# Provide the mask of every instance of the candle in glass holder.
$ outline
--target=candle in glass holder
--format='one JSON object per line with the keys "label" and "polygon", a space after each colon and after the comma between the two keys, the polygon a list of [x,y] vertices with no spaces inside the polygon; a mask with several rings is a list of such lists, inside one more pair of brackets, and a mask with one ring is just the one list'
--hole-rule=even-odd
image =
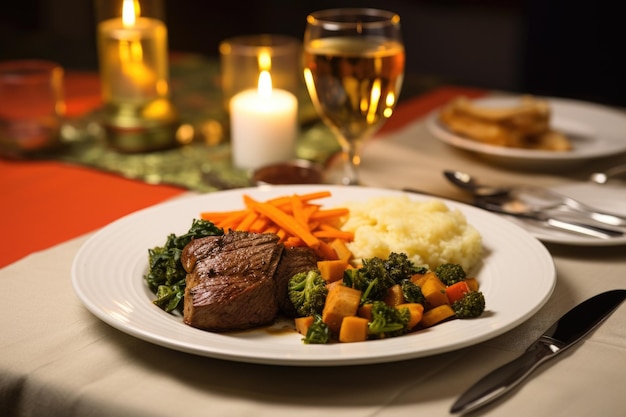
{"label": "candle in glass holder", "polygon": [[167,29],[164,23],[159,19],[142,15],[142,5],[136,0],[100,0],[110,10],[119,10],[119,16],[104,19],[98,23],[97,32],[102,92],[106,116],[105,124],[117,147],[127,151],[140,151],[171,146],[175,140],[171,130],[177,119],[175,111],[169,100],[169,84],[167,48]]}
{"label": "candle in glass holder", "polygon": [[295,154],[295,142],[298,131],[298,120],[297,116],[298,104],[296,96],[290,92],[285,90],[272,88],[271,76],[269,72],[263,70],[259,77],[257,89],[248,89],[237,94],[230,100],[231,139],[234,166],[245,169],[254,169],[271,163],[285,161],[293,158]]}

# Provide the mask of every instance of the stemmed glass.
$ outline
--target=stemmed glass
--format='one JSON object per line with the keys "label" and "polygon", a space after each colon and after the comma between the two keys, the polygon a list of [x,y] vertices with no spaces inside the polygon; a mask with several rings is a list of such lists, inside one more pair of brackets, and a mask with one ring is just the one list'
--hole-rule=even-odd
{"label": "stemmed glass", "polygon": [[339,8],[313,12],[307,16],[304,37],[304,77],[310,97],[318,113],[324,122],[335,134],[342,149],[344,172],[342,183],[346,185],[359,185],[360,150],[364,141],[375,133],[392,114],[398,99],[404,76],[405,54],[401,33],[399,15],[390,11],[366,8]]}

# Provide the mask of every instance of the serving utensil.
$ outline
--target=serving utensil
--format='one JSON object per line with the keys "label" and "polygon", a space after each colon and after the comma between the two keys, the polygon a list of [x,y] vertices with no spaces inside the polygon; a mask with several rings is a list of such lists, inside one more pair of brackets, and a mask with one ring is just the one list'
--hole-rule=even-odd
{"label": "serving utensil", "polygon": [[553,215],[555,210],[577,214],[597,222],[613,226],[626,227],[626,217],[611,213],[601,211],[582,202],[549,189],[540,187],[527,185],[507,187],[490,186],[481,184],[469,174],[461,171],[445,170],[444,175],[452,184],[470,193],[478,200],[485,198],[500,198],[504,200],[516,201],[526,206],[525,211],[535,213],[550,211]]}
{"label": "serving utensil", "polygon": [[526,350],[521,356],[493,371],[481,379],[460,396],[451,408],[451,413],[466,413],[477,409],[503,396],[523,381],[541,364],[553,358],[581,340],[590,332],[602,323],[626,298],[626,290],[620,289],[605,292],[590,298],[570,310],[558,320],[533,343]]}

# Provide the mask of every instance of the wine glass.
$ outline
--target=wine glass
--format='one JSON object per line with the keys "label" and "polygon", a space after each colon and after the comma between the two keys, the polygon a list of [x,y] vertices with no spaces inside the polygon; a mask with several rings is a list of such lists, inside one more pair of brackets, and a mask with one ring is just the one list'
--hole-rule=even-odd
{"label": "wine glass", "polygon": [[341,147],[344,167],[343,185],[359,185],[360,150],[364,141],[375,133],[392,114],[398,99],[404,76],[405,52],[401,34],[399,15],[390,11],[367,8],[338,8],[313,12],[307,16],[304,37],[304,77],[310,97],[320,117],[336,136]]}

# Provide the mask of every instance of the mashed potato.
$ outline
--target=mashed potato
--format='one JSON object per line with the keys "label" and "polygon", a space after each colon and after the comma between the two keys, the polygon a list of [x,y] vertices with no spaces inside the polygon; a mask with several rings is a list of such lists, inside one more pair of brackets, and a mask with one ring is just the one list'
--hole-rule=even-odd
{"label": "mashed potato", "polygon": [[482,238],[478,231],[466,221],[465,217],[459,210],[450,210],[442,200],[431,200],[420,202],[410,200],[407,196],[376,197],[364,202],[349,202],[341,205],[350,209],[350,216],[341,229],[354,232],[355,240],[348,244],[356,259],[376,257],[387,258],[391,252],[404,253],[417,265],[423,265],[433,269],[443,263],[454,263],[462,265],[466,271],[471,271],[482,257]]}

